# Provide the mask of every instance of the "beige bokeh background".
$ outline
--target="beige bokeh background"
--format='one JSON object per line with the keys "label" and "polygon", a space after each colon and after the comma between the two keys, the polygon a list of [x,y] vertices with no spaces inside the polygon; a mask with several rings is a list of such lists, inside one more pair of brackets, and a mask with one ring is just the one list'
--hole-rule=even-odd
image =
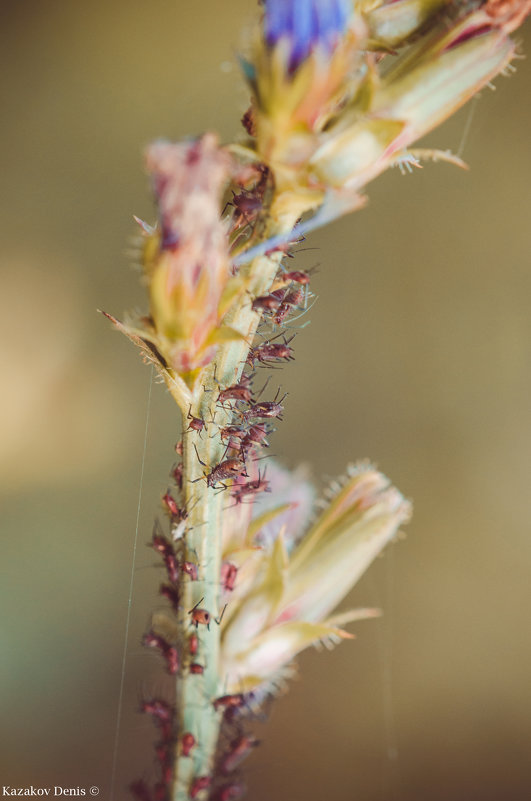
{"label": "beige bokeh background", "polygon": [[[511,80],[502,78],[476,102],[464,150],[471,173],[436,164],[405,178],[393,171],[372,185],[368,209],[313,235],[295,263],[300,268],[320,265],[312,285],[318,296],[309,327],[296,336],[296,362],[276,377],[289,392],[285,422],[275,436],[274,449],[290,463],[311,462],[317,480],[338,474],[349,460],[370,456],[416,504],[406,540],[388,550],[352,594],[355,603],[381,605],[387,614],[380,620],[358,624],[358,638],[330,654],[308,653],[301,661],[301,677],[258,729],[262,744],[245,771],[251,801],[427,801],[522,801],[531,797],[531,581],[531,369],[529,192],[531,165],[529,146],[531,65],[523,59]],[[150,371],[95,311],[98,306],[116,314],[145,302],[125,251],[133,232],[132,213],[150,218],[152,208],[142,165],[142,147],[157,135],[175,138],[215,127],[226,141],[235,135],[246,100],[234,55],[254,10],[253,0],[65,2],[2,4],[2,182],[1,447],[2,582],[0,786],[101,786],[101,799],[108,793]],[[161,386],[155,385],[151,403],[118,770],[118,799],[126,799],[125,785],[137,776],[153,776],[152,725],[136,712],[140,695],[167,691],[160,665],[139,646],[160,579],[146,543],[171,462],[179,421]],[[458,150],[468,118],[466,110],[430,138],[430,143]]]}

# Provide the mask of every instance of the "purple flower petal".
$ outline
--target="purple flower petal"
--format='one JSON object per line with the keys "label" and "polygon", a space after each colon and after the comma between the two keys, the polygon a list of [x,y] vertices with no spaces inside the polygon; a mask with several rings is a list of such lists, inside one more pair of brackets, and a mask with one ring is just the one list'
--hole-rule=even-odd
{"label": "purple flower petal", "polygon": [[289,39],[291,43],[289,66],[294,71],[317,46],[329,51],[333,49],[338,37],[345,31],[352,8],[350,0],[265,0],[265,37],[269,46],[274,47],[282,37]]}

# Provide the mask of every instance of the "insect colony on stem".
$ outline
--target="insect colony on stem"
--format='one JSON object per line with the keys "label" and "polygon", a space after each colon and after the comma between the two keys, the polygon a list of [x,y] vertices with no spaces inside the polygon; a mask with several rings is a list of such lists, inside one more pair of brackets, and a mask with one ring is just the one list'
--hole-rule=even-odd
{"label": "insect colony on stem", "polygon": [[[217,424],[215,412],[210,421],[194,414],[191,405],[184,421],[182,438],[175,446],[177,456],[183,458],[185,437],[192,433],[210,438],[217,437],[225,447],[223,456],[217,464],[209,465],[202,460],[194,443],[197,461],[204,472],[191,483],[204,481],[208,490],[228,492],[230,505],[237,506],[271,491],[266,469],[254,468],[262,450],[269,447],[268,437],[275,431],[271,421],[283,419],[284,403],[287,393],[281,395],[280,386],[271,400],[260,400],[270,380],[255,394],[252,389],[257,369],[273,369],[295,358],[290,344],[295,336],[274,330],[286,325],[292,317],[304,314],[308,306],[310,273],[302,270],[285,271],[281,266],[273,290],[269,295],[256,297],[250,301],[252,309],[262,315],[262,330],[266,325],[273,330],[266,335],[259,329],[257,342],[249,348],[243,371],[233,384],[219,387],[215,405],[223,412],[224,424]],[[160,584],[159,593],[169,604],[175,616],[182,612],[180,584],[184,581],[199,581],[202,568],[195,555],[187,552],[185,539],[189,511],[184,503],[183,482],[183,464],[179,461],[170,472],[176,486],[162,494],[162,505],[169,522],[169,536],[165,535],[159,522],[155,524],[150,545],[160,556],[167,575],[167,581]],[[218,696],[212,703],[228,728],[222,734],[214,773],[231,780],[213,783],[212,776],[194,776],[189,788],[189,796],[192,800],[208,788],[212,801],[234,801],[242,795],[245,789],[235,775],[239,766],[259,743],[254,736],[242,730],[240,718],[251,713],[252,693],[232,693]],[[184,642],[173,643],[161,634],[151,629],[144,635],[143,645],[160,653],[170,676],[186,672],[191,676],[202,676],[206,667],[201,660],[201,629],[209,629],[211,622],[222,625],[223,617],[238,578],[238,565],[225,560],[221,566],[220,592],[228,599],[218,618],[202,606],[203,598],[187,611],[192,629]],[[177,732],[175,708],[160,698],[144,701],[140,709],[152,718],[160,734],[160,740],[156,745],[156,755],[160,770],[160,779],[151,790],[143,780],[135,782],[129,787],[139,801],[166,801],[171,783],[171,750],[178,742],[181,756],[192,758],[201,741],[192,731]],[[232,207],[233,230],[257,226],[268,178],[265,170],[261,175],[254,191],[234,192],[226,207]]]}

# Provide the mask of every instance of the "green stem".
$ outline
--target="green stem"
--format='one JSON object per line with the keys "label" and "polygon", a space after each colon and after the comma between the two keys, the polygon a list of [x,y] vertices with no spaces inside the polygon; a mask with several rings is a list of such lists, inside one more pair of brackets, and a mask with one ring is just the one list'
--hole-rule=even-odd
{"label": "green stem", "polygon": [[[192,415],[206,421],[206,429],[201,432],[190,430],[183,434],[183,493],[188,516],[184,547],[186,560],[198,564],[198,579],[193,581],[185,574],[180,584],[181,608],[178,623],[180,633],[181,673],[177,681],[177,733],[173,801],[188,801],[194,778],[212,776],[222,713],[215,710],[213,701],[224,692],[224,680],[219,667],[220,629],[213,619],[220,614],[219,604],[220,586],[222,512],[227,503],[227,495],[214,487],[208,487],[204,478],[223,458],[225,446],[210,424],[215,415],[216,427],[228,425],[232,414],[216,405],[220,385],[224,388],[239,382],[248,351],[260,321],[260,314],[251,309],[252,298],[268,293],[277,273],[282,255],[276,252],[269,256],[260,256],[245,268],[248,292],[224,321],[243,334],[245,339],[220,346],[216,359],[201,375],[192,397]],[[189,657],[189,639],[194,630],[189,612],[196,604],[210,613],[211,621],[209,628],[200,624],[197,630],[199,650],[194,660]],[[264,237],[290,232],[295,222],[294,216],[277,217],[272,208]],[[184,733],[192,733],[197,743],[188,758],[181,754],[181,738]],[[189,409],[183,407],[183,394],[168,381],[168,386],[182,410],[184,419]],[[191,674],[188,665],[195,660],[205,668],[203,674]],[[207,797],[208,790],[197,794],[198,801]]]}

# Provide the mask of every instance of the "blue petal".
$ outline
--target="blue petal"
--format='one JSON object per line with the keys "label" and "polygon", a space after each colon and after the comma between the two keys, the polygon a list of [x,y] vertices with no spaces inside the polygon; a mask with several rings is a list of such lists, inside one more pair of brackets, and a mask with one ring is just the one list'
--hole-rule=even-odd
{"label": "blue petal", "polygon": [[274,46],[282,36],[286,36],[290,35],[290,12],[291,10],[290,3],[283,0],[266,0],[265,20],[266,26],[266,40],[270,46]]}
{"label": "blue petal", "polygon": [[292,20],[292,28],[291,32],[292,40],[292,46],[290,64],[291,68],[296,68],[309,54],[313,45],[317,42],[318,30],[317,21],[315,17],[315,10],[311,0],[291,0]]}
{"label": "blue petal", "polygon": [[318,45],[328,50],[332,49],[338,37],[345,31],[352,9],[352,0],[265,0],[265,22],[266,42],[273,47],[283,36],[291,39],[290,69],[295,69],[311,52]]}

